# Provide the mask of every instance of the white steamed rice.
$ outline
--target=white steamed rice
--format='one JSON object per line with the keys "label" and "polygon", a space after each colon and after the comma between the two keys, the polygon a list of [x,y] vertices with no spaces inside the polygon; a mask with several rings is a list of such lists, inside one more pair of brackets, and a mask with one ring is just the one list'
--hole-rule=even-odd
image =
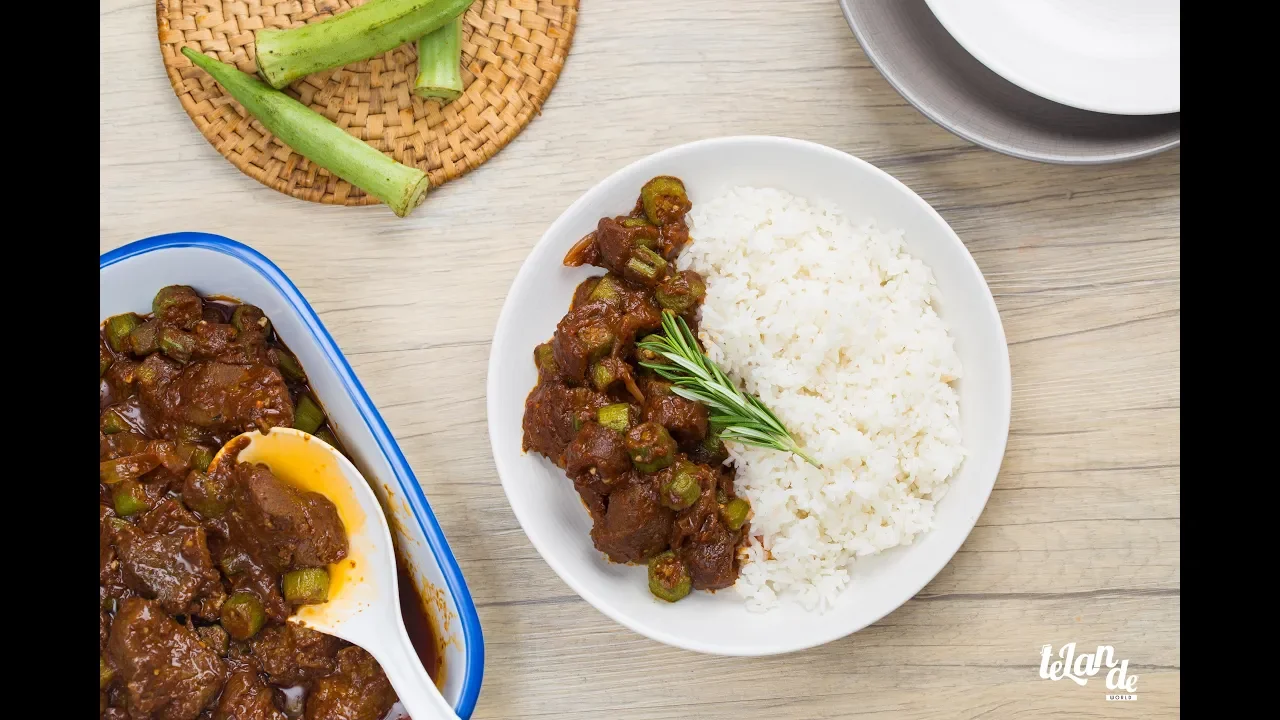
{"label": "white steamed rice", "polygon": [[764,610],[791,599],[809,610],[829,608],[849,581],[853,559],[905,544],[932,526],[934,508],[963,459],[957,392],[949,383],[961,376],[960,362],[945,324],[935,312],[936,286],[931,270],[907,252],[901,231],[854,225],[836,210],[772,189],[737,188],[716,199],[699,202],[689,216],[692,241],[677,263],[705,275],[708,287],[699,333],[709,356],[746,389],[773,410],[802,445],[825,466],[820,470],[785,452],[729,444],[729,452],[737,470],[737,491],[752,502],[752,536],[736,588],[752,610]]}

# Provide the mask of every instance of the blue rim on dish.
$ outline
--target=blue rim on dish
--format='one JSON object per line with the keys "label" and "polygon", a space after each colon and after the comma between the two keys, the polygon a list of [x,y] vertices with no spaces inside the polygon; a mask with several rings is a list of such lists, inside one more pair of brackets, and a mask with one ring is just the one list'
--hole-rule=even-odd
{"label": "blue rim on dish", "polygon": [[195,232],[183,232],[155,236],[130,243],[100,256],[100,271],[129,258],[157,250],[171,248],[198,248],[210,250],[237,258],[255,270],[284,296],[299,315],[342,382],[393,471],[423,532],[457,607],[465,641],[466,665],[464,682],[455,711],[462,720],[467,720],[474,710],[482,683],[484,666],[484,647],[479,618],[465,580],[421,487],[389,429],[337,345],[305,298],[283,271],[261,253],[243,244],[219,235]]}

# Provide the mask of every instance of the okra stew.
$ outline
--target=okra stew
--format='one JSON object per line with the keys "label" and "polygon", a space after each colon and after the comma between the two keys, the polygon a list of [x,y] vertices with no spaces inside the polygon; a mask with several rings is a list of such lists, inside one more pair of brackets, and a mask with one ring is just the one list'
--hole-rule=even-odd
{"label": "okra stew", "polygon": [[539,381],[527,398],[523,420],[523,449],[539,452],[566,472],[592,519],[591,540],[610,562],[648,565],[648,586],[653,595],[664,601],[677,602],[695,589],[713,591],[733,585],[739,574],[738,550],[749,530],[749,504],[734,494],[734,470],[705,405],[672,392],[672,384],[644,366],[665,360],[636,346],[651,334],[661,332],[663,313],[674,313],[696,330],[699,309],[705,296],[705,282],[696,272],[676,270],[675,260],[690,238],[684,217],[691,207],[682,181],[664,175],[646,182],[633,210],[626,216],[606,217],[570,250],[563,263],[570,266],[594,265],[608,272],[582,281],[552,338],[533,351]]}
{"label": "okra stew", "polygon": [[[326,566],[347,556],[347,536],[334,504],[319,494],[303,492],[275,477],[265,466],[236,462],[234,446],[210,468],[218,449],[242,432],[280,426],[301,429],[342,450],[300,365],[259,308],[220,297],[202,297],[189,286],[169,286],[156,293],[149,317],[129,313],[110,317],[100,330],[100,716],[105,719],[216,720],[379,720],[405,716],[381,668],[365,650],[344,641],[286,621],[298,605],[327,601],[329,578]],[[401,608],[420,658],[433,678],[439,673],[439,655],[425,607],[402,564],[400,571]]]}

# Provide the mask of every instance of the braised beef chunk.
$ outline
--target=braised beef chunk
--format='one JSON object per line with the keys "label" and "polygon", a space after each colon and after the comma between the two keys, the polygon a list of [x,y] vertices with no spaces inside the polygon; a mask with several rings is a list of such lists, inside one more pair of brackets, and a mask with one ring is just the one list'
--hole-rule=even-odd
{"label": "braised beef chunk", "polygon": [[571,476],[582,474],[596,475],[607,481],[616,478],[631,469],[631,460],[627,452],[624,437],[620,432],[600,425],[594,421],[587,421],[565,451],[565,470]]}
{"label": "braised beef chunk", "polygon": [[659,328],[661,324],[661,312],[654,299],[653,293],[630,284],[617,275],[609,274],[602,277],[590,278],[575,289],[571,312],[579,310],[590,304],[601,305],[617,314],[611,319],[619,344],[617,350],[625,350],[639,332]]}
{"label": "braised beef chunk", "polygon": [[[164,391],[175,382],[182,370],[182,365],[161,354],[151,354],[137,367],[133,374],[136,381],[136,387],[143,409],[160,420],[164,421]],[[115,365],[110,372],[115,370]]]}
{"label": "braised beef chunk", "polygon": [[347,556],[348,544],[345,530],[333,502],[318,493],[301,491],[275,477],[264,464],[239,463],[237,467],[233,517],[254,540],[261,557],[272,569],[283,570],[298,567],[315,567],[337,562]]}
{"label": "braised beef chunk", "polygon": [[682,448],[691,449],[697,446],[706,436],[708,429],[708,412],[705,405],[670,393],[661,393],[654,392],[647,395],[643,411],[643,419],[663,425],[680,444]]}
{"label": "braised beef chunk", "polygon": [[337,653],[337,668],[334,673],[315,682],[307,700],[305,715],[306,720],[381,720],[395,703],[397,698],[383,671],[371,655],[359,647],[349,646]]}
{"label": "braised beef chunk", "polygon": [[533,450],[558,463],[566,446],[576,434],[572,406],[567,397],[569,389],[559,383],[557,378],[539,384],[528,397],[522,423],[523,429],[522,449],[526,451]]}
{"label": "braised beef chunk", "polygon": [[208,625],[195,628],[196,632],[202,643],[220,655],[225,655],[229,648],[229,643],[230,639],[228,633],[223,629],[221,625]]}
{"label": "braised beef chunk", "polygon": [[194,338],[193,356],[198,359],[216,359],[233,364],[247,364],[255,359],[247,355],[233,359],[226,357],[236,345],[236,341],[239,334],[233,326],[229,324],[201,321],[195,328],[193,332]]}
{"label": "braised beef chunk", "polygon": [[226,668],[221,658],[201,642],[195,632],[173,620],[156,602],[140,598],[130,598],[123,601],[113,623],[108,643],[109,662],[121,678],[127,693],[127,704],[131,715],[136,718],[156,718],[160,720],[195,720],[204,708],[214,700],[223,684]]}
{"label": "braised beef chunk", "polygon": [[606,217],[599,220],[595,233],[595,241],[599,251],[599,265],[618,275],[622,275],[634,251],[634,243],[626,228],[616,219]]}
{"label": "braised beef chunk", "polygon": [[268,337],[263,327],[248,323],[243,331],[228,323],[204,321],[196,325],[193,331],[194,339],[193,357],[197,359],[216,360],[223,363],[246,365],[258,363],[273,364],[269,359],[267,342]]}
{"label": "braised beef chunk", "polygon": [[621,383],[625,390],[634,393],[634,370],[625,362],[638,334],[655,330],[661,326],[661,314],[649,293],[632,288],[619,278],[607,276],[599,281],[583,303],[574,307],[560,322],[550,342],[551,363],[537,361],[544,376],[547,364],[553,366],[557,378],[572,387],[588,386],[604,393],[617,383]]}
{"label": "braised beef chunk", "polygon": [[105,396],[112,402],[117,402],[131,395],[138,381],[138,371],[141,367],[139,363],[127,358],[117,358],[105,373]]}
{"label": "braised beef chunk", "polygon": [[[227,665],[229,674],[245,671],[249,671],[261,675],[267,684],[271,685],[257,658],[253,654],[247,642],[230,641],[224,659]],[[278,703],[282,708],[284,703]]]}
{"label": "braised beef chunk", "polygon": [[144,362],[140,372],[140,395],[145,407],[172,426],[190,425],[216,434],[231,435],[256,429],[264,430],[277,426],[291,426],[293,422],[293,403],[283,378],[276,368],[263,365],[236,365],[212,361],[196,361],[188,364],[176,373],[160,355],[152,355]]}
{"label": "braised beef chunk", "polygon": [[347,644],[337,638],[291,623],[271,625],[263,629],[248,642],[252,653],[268,676],[271,683],[281,686],[291,686],[311,681],[334,672],[335,666],[335,655]]}
{"label": "braised beef chunk", "polygon": [[528,398],[523,422],[524,432],[524,449],[537,451],[559,465],[563,464],[563,454],[568,444],[573,440],[583,423],[595,417],[596,411],[610,402],[606,395],[584,388],[571,388],[557,382],[541,383]]}
{"label": "braised beef chunk", "polygon": [[684,216],[692,206],[681,181],[672,177],[656,177],[645,184],[630,216],[600,219],[595,230],[584,237],[565,255],[564,264],[573,267],[589,264],[607,268],[635,283],[649,288],[656,283],[690,238]]}
{"label": "braised beef chunk", "polygon": [[263,604],[265,613],[271,622],[284,623],[292,612],[281,593],[279,573],[271,569],[246,549],[251,543],[238,529],[235,536],[236,542],[222,544],[217,556],[219,565],[230,584],[233,592],[247,591],[256,596]]}
{"label": "braised beef chunk", "polygon": [[599,522],[605,512],[605,501],[610,489],[609,485],[605,484],[602,478],[588,474],[582,474],[572,478],[576,490],[594,522]]}
{"label": "braised beef chunk", "polygon": [[681,556],[689,570],[694,590],[719,590],[733,585],[737,578],[738,572],[736,549],[741,539],[729,530],[714,516],[709,515],[704,517],[704,524],[685,547],[681,551]]}
{"label": "braised beef chunk", "polygon": [[116,533],[116,546],[125,582],[129,588],[146,598],[155,600],[169,614],[184,614],[193,600],[204,590],[218,582],[219,576],[212,563],[203,529],[181,529],[164,535],[149,533],[127,525]]}
{"label": "braised beef chunk", "polygon": [[216,704],[213,716],[216,720],[286,720],[286,716],[276,705],[274,692],[263,683],[256,672],[248,671],[239,671],[230,676]]}
{"label": "braised beef chunk", "polygon": [[165,287],[158,291],[153,301],[152,308],[155,318],[165,324],[188,330],[195,326],[203,317],[203,303],[197,292],[189,286],[174,285]]}
{"label": "braised beef chunk", "polygon": [[619,335],[628,346],[637,339],[648,333],[660,330],[662,314],[651,293],[625,287],[620,297],[623,317]]}
{"label": "braised beef chunk", "polygon": [[659,234],[654,226],[645,224],[623,224],[627,219],[603,218],[599,221],[595,233],[599,256],[597,264],[637,285],[653,288],[666,272],[668,265],[660,256]]}
{"label": "braised beef chunk", "polygon": [[221,584],[214,584],[211,588],[207,589],[195,602],[187,612],[192,618],[212,622],[220,620],[222,606],[228,597]]}
{"label": "braised beef chunk", "polygon": [[619,340],[617,333],[620,317],[619,313],[604,302],[591,302],[573,310],[560,321],[551,342],[555,360],[561,376],[568,384],[576,386],[589,382],[588,373],[595,362],[610,354]]}
{"label": "braised beef chunk", "polygon": [[694,589],[715,590],[730,586],[736,581],[738,574],[737,548],[741,545],[743,531],[732,531],[726,525],[721,513],[722,503],[718,501],[718,496],[729,496],[732,490],[731,473],[727,483],[723,482],[727,475],[706,467],[700,477],[701,494],[694,505],[678,513],[671,537],[671,547],[676,549],[689,571]]}
{"label": "braised beef chunk", "polygon": [[674,520],[673,511],[661,505],[656,477],[632,472],[615,481],[616,488],[608,494],[604,515],[595,521],[591,535],[596,548],[607,555],[611,561],[622,563],[640,563],[666,549]]}

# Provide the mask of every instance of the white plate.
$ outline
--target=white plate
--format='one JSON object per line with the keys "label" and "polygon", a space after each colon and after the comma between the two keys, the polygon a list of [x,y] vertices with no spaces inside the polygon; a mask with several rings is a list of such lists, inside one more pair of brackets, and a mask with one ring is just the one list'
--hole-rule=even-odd
{"label": "white plate", "polygon": [[1026,90],[1056,102],[1081,109],[1124,115],[1150,115],[1180,112],[1180,5],[1178,0],[927,0],[930,8],[942,24],[963,47],[993,71]]}
{"label": "white plate", "polygon": [[[963,243],[932,208],[904,185],[866,162],[827,147],[803,141],[770,137],[729,137],[684,144],[644,158],[611,175],[572,204],[543,235],[520,270],[505,301],[492,343],[487,382],[488,427],[497,469],[512,509],[537,551],[571,588],[606,615],[635,631],[666,644],[701,652],[729,655],[770,655],[816,646],[844,636],[870,624],[911,598],[945,566],[969,533],[983,509],[999,469],[1007,437],[1011,398],[1009,360],[1003,329],[990,291]],[[856,563],[851,586],[827,614],[810,613],[789,604],[765,614],[749,613],[737,592],[695,593],[672,605],[655,599],[647,589],[645,568],[611,564],[592,546],[589,515],[563,472],[540,455],[521,453],[523,408],[526,397],[537,382],[532,349],[551,337],[580,280],[602,271],[594,267],[566,268],[561,262],[568,248],[597,225],[598,218],[630,211],[644,181],[664,173],[682,178],[695,205],[740,184],[775,188],[836,204],[854,221],[873,217],[883,226],[902,228],[910,251],[933,269],[943,301],[939,312],[950,325],[966,375],[959,384],[961,424],[969,456],[937,508],[936,527],[913,544]]]}

